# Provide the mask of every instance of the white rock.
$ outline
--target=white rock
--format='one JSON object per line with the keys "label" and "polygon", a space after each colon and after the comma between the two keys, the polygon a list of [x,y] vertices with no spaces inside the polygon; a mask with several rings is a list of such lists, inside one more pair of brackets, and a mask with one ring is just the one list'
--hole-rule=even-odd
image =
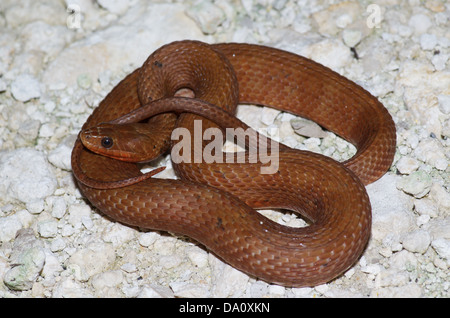
{"label": "white rock", "polygon": [[438,238],[440,239],[433,240],[431,244],[432,246],[436,251],[439,255],[441,257],[450,261],[450,240],[442,238]]}
{"label": "white rock", "polygon": [[337,34],[341,28],[345,28],[351,23],[356,20],[361,13],[359,4],[351,2],[345,2],[337,4],[328,6],[324,10],[316,12],[312,15],[315,23],[317,23],[319,32],[327,36],[333,36]]}
{"label": "white rock", "polygon": [[115,271],[109,271],[95,275],[92,278],[91,283],[92,281],[92,286],[98,291],[118,286],[122,283],[124,278],[123,275],[122,271],[118,270],[113,270]]}
{"label": "white rock", "polygon": [[401,286],[407,284],[409,281],[409,277],[408,273],[403,272],[398,270],[399,269],[389,269],[387,270],[381,271],[377,278],[377,282],[378,286],[384,287],[391,286]]}
{"label": "white rock", "polygon": [[26,207],[28,212],[33,214],[37,214],[41,213],[44,209],[45,208],[45,204],[43,200],[35,200],[26,203]]}
{"label": "white rock", "polygon": [[112,13],[119,14],[123,14],[128,8],[130,4],[130,0],[97,0],[98,4]]}
{"label": "white rock", "polygon": [[243,292],[248,282],[249,278],[246,274],[224,263],[211,255],[210,259],[210,263],[212,267],[212,279],[213,283],[212,294],[216,297],[237,297],[242,296]]}
{"label": "white rock", "polygon": [[57,183],[54,175],[43,153],[33,149],[24,148],[6,152],[0,153],[0,193],[3,193],[3,199],[15,199],[25,203],[41,200],[50,195],[55,191]]}
{"label": "white rock", "polygon": [[302,136],[309,137],[324,138],[328,135],[327,134],[317,123],[301,118],[298,118],[291,120],[291,123],[292,127],[296,133]]}
{"label": "white rock", "polygon": [[420,298],[422,295],[422,289],[418,284],[414,283],[408,283],[407,285],[395,287],[386,287],[373,289],[371,293],[371,297],[388,298]]}
{"label": "white rock", "polygon": [[446,95],[440,94],[442,95],[438,95],[439,109],[442,113],[447,114],[447,115],[450,114],[450,95]]}
{"label": "white rock", "polygon": [[414,31],[416,35],[420,35],[426,32],[430,28],[432,24],[431,20],[427,15],[423,14],[415,14],[410,18],[409,22],[409,26],[414,29]]}
{"label": "white rock", "polygon": [[399,177],[387,174],[376,182],[367,186],[367,191],[371,201],[372,206],[373,222],[372,235],[374,239],[381,240],[388,234],[401,234],[409,231],[414,224],[413,219],[409,212],[412,208],[411,198],[398,190],[395,185]]}
{"label": "white rock", "polygon": [[362,36],[362,34],[360,30],[348,29],[344,29],[342,36],[343,36],[343,40],[345,44],[346,45],[351,48],[356,46],[361,40]]}
{"label": "white rock", "polygon": [[263,107],[262,109],[261,118],[261,122],[266,125],[270,125],[274,123],[275,118],[279,115],[280,111],[273,108],[267,107]]}
{"label": "white rock", "polygon": [[433,65],[437,71],[442,71],[446,69],[446,66],[448,61],[450,57],[450,54],[436,54],[438,55],[434,55],[431,57],[431,61]]}
{"label": "white rock", "polygon": [[66,247],[66,243],[65,243],[64,239],[60,238],[55,238],[52,242],[50,248],[52,252],[57,252],[62,250]]}
{"label": "white rock", "polygon": [[428,215],[420,215],[416,220],[416,224],[420,227],[425,224],[426,224],[430,221],[431,217]]}
{"label": "white rock", "polygon": [[426,34],[422,34],[420,38],[420,44],[422,49],[425,50],[432,50],[437,44],[437,38],[434,34],[424,33]]}
{"label": "white rock", "polygon": [[3,278],[5,285],[14,290],[27,290],[31,289],[42,270],[44,265],[46,256],[44,250],[41,246],[41,242],[36,239],[32,230],[26,229],[19,232],[15,240],[10,258],[11,260],[11,264],[16,264],[9,270],[8,270]]}
{"label": "white rock", "polygon": [[439,209],[440,212],[445,215],[445,214],[450,215],[450,194],[443,186],[438,184],[439,183],[434,183],[431,188],[430,192],[430,196],[437,205]]}
{"label": "white rock", "polygon": [[187,250],[187,255],[192,263],[196,266],[199,267],[204,267],[208,265],[208,253],[196,247],[195,248],[191,248]]}
{"label": "white rock", "polygon": [[178,255],[161,255],[158,260],[158,264],[162,266],[165,269],[170,269],[178,267],[181,263],[182,262],[182,258]]}
{"label": "white rock", "polygon": [[421,198],[423,199],[418,199],[414,200],[414,203],[415,211],[422,216],[423,215],[427,215],[431,217],[437,217],[438,215],[438,209],[433,201],[429,198]]}
{"label": "white rock", "polygon": [[16,235],[17,231],[19,231],[22,227],[23,226],[18,217],[15,214],[0,218],[0,242],[8,242],[14,239]]}
{"label": "white rock", "polygon": [[49,162],[59,168],[70,171],[71,169],[71,153],[76,139],[76,135],[70,135],[64,139],[56,148],[49,153],[48,158]]}
{"label": "white rock", "polygon": [[30,100],[34,98],[39,98],[41,95],[40,85],[37,79],[31,75],[27,74],[22,74],[17,77],[11,84],[11,92],[14,98],[19,101],[25,102]]}
{"label": "white rock", "polygon": [[132,273],[137,271],[137,268],[135,264],[131,263],[127,263],[123,264],[120,268],[124,271],[128,273]]}
{"label": "white rock", "polygon": [[58,25],[51,25],[40,20],[27,24],[21,31],[20,37],[24,40],[24,47],[25,51],[41,51],[46,53],[49,57],[53,58],[65,47],[68,42],[70,42],[74,34],[66,26]]}
{"label": "white rock", "polygon": [[25,209],[22,209],[18,211],[13,215],[17,216],[17,217],[22,224],[23,227],[26,228],[30,227],[33,223],[35,221],[33,216],[29,211]]}
{"label": "white rock", "polygon": [[169,284],[172,290],[175,297],[192,298],[200,298],[209,297],[209,288],[210,287],[205,284],[195,284],[184,282],[173,282]]}
{"label": "white rock", "polygon": [[156,285],[150,285],[144,287],[137,297],[140,298],[171,298],[175,297],[173,292],[169,287]]}
{"label": "white rock", "polygon": [[269,288],[269,292],[271,295],[275,295],[276,297],[280,297],[284,296],[284,295],[286,291],[285,287],[277,285],[270,285]]}
{"label": "white rock", "polygon": [[35,247],[28,250],[22,255],[18,261],[18,265],[12,268],[5,274],[4,278],[4,282],[10,289],[17,290],[27,290],[31,289],[43,267],[45,262],[45,254],[42,248]]}
{"label": "white rock", "polygon": [[123,225],[119,223],[113,223],[108,225],[103,234],[102,237],[105,242],[113,243],[113,246],[119,246],[125,243],[135,239],[136,235],[136,231],[128,226]]}
{"label": "white rock", "polygon": [[192,18],[198,25],[205,34],[211,34],[216,32],[218,27],[223,23],[226,17],[224,11],[218,6],[207,0],[204,0],[186,10],[186,14]]}
{"label": "white rock", "polygon": [[445,170],[447,166],[447,162],[446,157],[444,153],[442,145],[435,139],[428,138],[419,142],[417,147],[414,151],[414,155],[420,160],[425,162],[436,168],[441,168],[438,170]]}
{"label": "white rock", "polygon": [[269,285],[266,283],[262,281],[257,281],[252,284],[251,283],[250,292],[250,296],[253,298],[261,298],[267,295],[268,293]]}
{"label": "white rock", "polygon": [[396,166],[398,170],[401,174],[409,174],[415,171],[419,168],[419,162],[414,158],[406,156],[403,156],[396,164]]}
{"label": "white rock", "polygon": [[415,269],[418,265],[418,261],[415,255],[412,253],[406,250],[402,250],[397,253],[393,254],[393,256],[389,258],[389,263],[392,268],[395,268],[401,270],[406,270],[410,271]]}
{"label": "white rock", "polygon": [[67,277],[65,277],[57,283],[53,291],[53,297],[58,298],[88,298],[93,297],[93,294],[79,283],[72,280],[74,279]]}
{"label": "white rock", "polygon": [[21,3],[11,3],[4,12],[7,23],[11,27],[15,27],[26,24],[33,21],[41,20],[50,24],[61,25],[65,23],[66,15],[65,8],[62,2],[58,1],[48,1],[38,2],[29,0],[25,0]]}
{"label": "white rock", "polygon": [[149,247],[150,246],[159,238],[159,234],[155,232],[146,232],[148,233],[143,233],[139,235],[138,240],[140,245],[145,247]]}
{"label": "white rock", "polygon": [[63,197],[54,197],[51,204],[52,208],[51,212],[52,216],[58,219],[61,219],[65,214],[67,210],[67,205]]}
{"label": "white rock", "polygon": [[403,176],[397,183],[397,188],[402,190],[406,193],[410,194],[417,198],[421,198],[427,194],[430,190],[432,185],[432,181],[430,176],[424,171],[416,171],[407,176]]}
{"label": "white rock", "polygon": [[38,232],[41,237],[48,238],[55,237],[57,234],[58,230],[57,221],[51,219],[49,220],[42,221],[38,223]]}
{"label": "white rock", "polygon": [[63,268],[57,256],[47,249],[43,249],[46,256],[45,259],[45,263],[42,270],[41,275],[43,277],[48,281],[54,279],[54,278],[59,276],[60,272],[62,272]]}
{"label": "white rock", "polygon": [[82,224],[82,217],[85,216],[90,216],[91,214],[91,210],[89,206],[88,205],[80,204],[74,204],[69,206],[69,214],[68,221],[73,227],[78,229],[81,228]]}
{"label": "white rock", "polygon": [[302,51],[302,55],[303,54],[320,63],[334,70],[338,70],[343,67],[349,64],[352,59],[351,53],[347,46],[345,46],[342,42],[335,40],[324,40],[309,46]]}
{"label": "white rock", "polygon": [[431,242],[431,237],[428,231],[424,230],[416,230],[405,235],[402,240],[402,243],[405,249],[411,252],[423,254],[428,248]]}
{"label": "white rock", "polygon": [[78,277],[82,280],[87,280],[94,275],[102,272],[112,265],[115,260],[115,253],[114,249],[110,244],[102,243],[92,243],[85,248],[76,252],[70,257],[68,261],[68,265],[74,265],[78,267],[80,271],[80,276]]}
{"label": "white rock", "polygon": [[[107,28],[98,31],[72,44],[61,52],[48,66],[43,76],[43,82],[51,88],[59,88],[63,86],[71,87],[76,85],[76,80],[80,74],[88,74],[93,81],[97,80],[102,72],[108,70],[116,74],[121,72],[126,65],[140,66],[150,54],[162,45],[174,41],[188,38],[192,39],[205,40],[204,36],[197,27],[194,21],[185,15],[183,4],[173,4],[145,2],[139,3],[132,7],[120,18],[118,22]],[[139,46],[139,50],[131,49]],[[165,34],[162,38],[160,34]]]}

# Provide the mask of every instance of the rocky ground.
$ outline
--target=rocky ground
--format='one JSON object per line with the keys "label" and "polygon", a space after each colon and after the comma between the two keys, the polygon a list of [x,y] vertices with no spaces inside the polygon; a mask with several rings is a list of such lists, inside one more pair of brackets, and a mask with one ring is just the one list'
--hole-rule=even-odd
{"label": "rocky ground", "polygon": [[[98,0],[71,0],[15,1],[5,0],[0,6],[0,297],[309,297],[448,297],[450,293],[450,190],[448,164],[450,157],[450,74],[449,70],[450,22],[450,4],[443,0],[314,1],[298,0],[208,0],[190,1]],[[326,65],[363,86],[382,101],[393,117],[397,127],[397,151],[393,167],[382,179],[367,187],[373,207],[373,230],[369,246],[357,264],[333,282],[312,288],[284,288],[251,278],[223,263],[194,242],[168,234],[131,228],[115,222],[100,214],[87,203],[75,185],[71,171],[70,154],[76,135],[92,110],[125,75],[142,64],[148,55],[163,44],[180,39],[196,39],[212,43],[233,41],[265,44],[300,54]],[[239,108],[239,117],[256,128],[280,127],[279,139],[291,146],[323,153],[340,161],[354,154],[354,147],[328,132],[319,132],[306,136],[296,133],[303,124],[297,118],[266,108],[244,106]],[[264,212],[282,224],[295,225],[299,222],[292,214],[270,212]],[[174,177],[169,168],[165,176]]]}

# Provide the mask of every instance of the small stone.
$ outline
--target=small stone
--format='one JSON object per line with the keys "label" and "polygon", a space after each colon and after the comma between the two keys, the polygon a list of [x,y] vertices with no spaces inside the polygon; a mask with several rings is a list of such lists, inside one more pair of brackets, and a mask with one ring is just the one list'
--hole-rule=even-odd
{"label": "small stone", "polygon": [[410,209],[412,209],[409,196],[398,190],[396,188],[395,184],[398,177],[387,174],[380,179],[378,181],[367,186],[367,191],[372,203],[373,225],[372,235],[375,240],[383,240],[387,235],[407,233],[413,225],[413,219],[410,213]]}
{"label": "small stone", "polygon": [[128,8],[131,3],[129,0],[97,0],[97,2],[100,6],[104,8],[110,12],[116,14],[122,14],[127,11]]}
{"label": "small stone", "polygon": [[140,298],[171,298],[175,297],[173,292],[169,287],[156,285],[151,285],[149,286],[145,286],[142,290],[137,297]]}
{"label": "small stone", "polygon": [[442,238],[440,238],[433,240],[433,242],[431,244],[432,246],[439,255],[441,257],[450,261],[450,240]]}
{"label": "small stone", "polygon": [[421,227],[422,226],[425,224],[426,224],[430,221],[431,217],[428,215],[419,215],[421,216],[417,217],[416,222],[417,226]]}
{"label": "small stone", "polygon": [[17,77],[11,84],[11,92],[14,98],[19,101],[25,102],[30,100],[34,98],[39,98],[41,95],[39,81],[31,75],[27,74],[22,74]]}
{"label": "small stone", "polygon": [[401,174],[405,174],[408,175],[415,171],[419,168],[419,163],[416,159],[406,156],[400,159],[396,164],[396,166],[398,170]]}
{"label": "small stone", "polygon": [[76,135],[69,135],[61,141],[59,145],[49,153],[48,158],[49,162],[55,166],[64,170],[69,171],[71,170],[71,154],[75,141],[77,137]]}
{"label": "small stone", "polygon": [[422,34],[420,38],[420,44],[422,49],[425,50],[433,50],[437,44],[437,38],[434,34],[424,33],[426,34]]}
{"label": "small stone", "polygon": [[309,120],[304,119],[300,118],[296,118],[292,120],[291,121],[291,125],[295,132],[296,133],[302,136],[309,137],[324,138],[328,135],[327,134],[318,124]]}
{"label": "small stone", "polygon": [[61,219],[65,214],[67,210],[67,205],[63,197],[54,197],[52,203],[52,216],[58,219]]}
{"label": "small stone", "polygon": [[437,205],[439,209],[440,212],[444,214],[450,215],[450,194],[443,186],[436,183],[431,187],[430,194],[430,196]]}
{"label": "small stone", "polygon": [[68,221],[73,227],[77,229],[81,228],[82,224],[82,217],[85,216],[90,216],[91,212],[91,208],[87,205],[79,204],[74,204],[69,207],[69,214]]}
{"label": "small stone", "polygon": [[184,282],[173,282],[169,284],[169,285],[172,290],[175,297],[192,298],[200,298],[209,297],[209,287],[205,284],[196,284]]}
{"label": "small stone", "polygon": [[447,115],[450,114],[450,95],[444,95],[442,94],[437,96],[439,105],[439,110],[443,113]]}
{"label": "small stone", "polygon": [[218,259],[211,256],[210,259],[210,264],[212,268],[211,277],[213,284],[212,296],[217,297],[237,297],[242,296],[243,291],[247,285],[249,280],[248,276],[242,272],[224,263]]}
{"label": "small stone", "polygon": [[[119,223],[114,223],[109,226],[104,232],[102,236],[103,240],[113,244],[113,246],[119,246],[125,243],[135,239],[136,231],[128,226],[123,225]],[[85,215],[90,217],[90,213],[87,215]]]}
{"label": "small stone", "polygon": [[187,254],[190,260],[195,266],[200,267],[204,267],[208,265],[208,254],[204,251],[200,249],[196,248],[192,248],[187,251]]}
{"label": "small stone", "polygon": [[42,221],[38,223],[38,232],[41,237],[48,238],[55,237],[57,234],[58,229],[57,224],[58,223],[54,220],[45,220],[47,221]]}
{"label": "small stone", "polygon": [[31,201],[26,203],[26,207],[28,212],[32,214],[37,214],[41,213],[44,209],[45,207],[44,200],[42,200],[38,199],[38,200]]}
{"label": "small stone", "polygon": [[405,249],[409,251],[414,253],[418,253],[422,254],[425,253],[429,246],[431,242],[431,237],[428,231],[424,230],[419,230],[406,234],[403,238],[402,243]]}
{"label": "small stone", "polygon": [[351,48],[356,46],[361,40],[362,38],[362,34],[360,30],[346,29],[344,29],[343,34],[343,40],[345,44],[346,45]]}
{"label": "small stone", "polygon": [[424,198],[420,199],[415,199],[414,202],[415,211],[420,215],[427,215],[431,217],[437,217],[438,215],[438,209],[433,201],[429,198]]}
{"label": "small stone", "polygon": [[21,229],[23,225],[22,224],[17,216],[15,214],[0,218],[0,242],[5,243],[3,242],[8,242],[14,239],[16,235],[17,231]]}
{"label": "small stone", "polygon": [[3,200],[7,197],[18,200],[25,203],[33,202],[37,200],[41,200],[52,194],[55,191],[57,183],[55,176],[43,153],[33,149],[21,148],[16,150],[0,153],[0,190],[3,194]]}
{"label": "small stone", "polygon": [[79,87],[83,89],[87,89],[91,86],[92,82],[91,78],[90,78],[89,74],[83,74],[85,73],[81,74],[77,77],[77,83]]}
{"label": "small stone", "polygon": [[266,125],[270,125],[274,123],[275,118],[279,115],[280,111],[276,109],[268,107],[263,107],[262,109],[261,118],[261,122]]}
{"label": "small stone", "polygon": [[66,243],[65,243],[64,239],[60,238],[57,238],[53,240],[51,244],[50,249],[52,252],[56,252],[61,251],[66,247]]}
{"label": "small stone", "polygon": [[409,26],[414,29],[414,31],[416,35],[420,35],[426,32],[432,26],[432,22],[430,18],[427,15],[423,14],[415,14],[410,18],[409,22]]}
{"label": "small stone", "polygon": [[45,263],[46,255],[40,241],[36,239],[32,230],[30,229],[25,229],[18,232],[14,242],[13,249],[10,257],[11,263],[16,265],[9,270],[8,270],[3,278],[5,285],[14,290],[30,290],[41,272]]}
{"label": "small stone", "polygon": [[222,9],[209,1],[203,1],[189,8],[185,13],[194,20],[205,34],[211,34],[216,32],[218,27],[225,21],[226,16]]}
{"label": "small stone", "polygon": [[415,171],[409,175],[402,178],[397,183],[397,188],[407,193],[412,195],[417,198],[421,198],[429,192],[432,185],[432,181],[430,176],[424,171]]}
{"label": "small stone", "polygon": [[127,263],[123,264],[120,268],[124,271],[128,273],[132,273],[137,271],[137,268],[135,264],[131,263]]}
{"label": "small stone", "polygon": [[69,266],[73,266],[74,270],[78,269],[79,273],[78,277],[80,281],[87,281],[91,277],[102,272],[108,268],[112,265],[116,258],[115,251],[111,244],[101,243],[92,243],[83,249],[76,252],[69,258],[68,263]]}
{"label": "small stone", "polygon": [[148,232],[140,235],[138,239],[140,245],[145,247],[149,247],[150,246],[158,239],[159,235],[158,233],[154,232]]}
{"label": "small stone", "polygon": [[54,289],[52,296],[56,298],[89,298],[94,296],[90,292],[79,283],[74,281],[72,277],[69,278],[65,277],[57,283]]}
{"label": "small stone", "polygon": [[101,291],[105,293],[105,289],[107,289],[115,287],[121,284],[123,280],[123,275],[122,271],[118,270],[114,270],[116,271],[109,271],[95,275],[92,278],[92,286],[98,291],[96,292]]}
{"label": "small stone", "polygon": [[420,160],[427,163],[436,168],[440,170],[445,170],[447,166],[447,162],[446,157],[444,153],[442,145],[435,139],[427,138],[429,139],[422,140],[414,151],[414,155]]}

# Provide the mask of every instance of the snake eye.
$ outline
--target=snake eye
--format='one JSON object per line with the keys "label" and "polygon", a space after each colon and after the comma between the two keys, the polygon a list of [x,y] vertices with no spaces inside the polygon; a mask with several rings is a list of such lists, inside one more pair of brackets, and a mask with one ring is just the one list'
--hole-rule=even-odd
{"label": "snake eye", "polygon": [[105,148],[109,148],[113,146],[113,139],[109,137],[103,137],[101,141],[101,145]]}

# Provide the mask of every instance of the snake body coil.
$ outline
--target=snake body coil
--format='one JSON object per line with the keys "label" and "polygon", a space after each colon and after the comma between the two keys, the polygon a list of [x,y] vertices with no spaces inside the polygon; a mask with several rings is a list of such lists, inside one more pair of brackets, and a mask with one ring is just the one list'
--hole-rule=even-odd
{"label": "snake body coil", "polygon": [[[238,102],[265,105],[311,119],[355,145],[357,154],[342,164],[321,155],[280,147],[278,172],[271,174],[260,174],[261,163],[187,163],[173,164],[180,180],[150,179],[122,187],[98,188],[84,180],[96,180],[100,183],[129,179],[141,174],[136,163],[121,161],[91,152],[84,147],[80,137],[76,142],[72,155],[72,167],[84,195],[103,213],[125,224],[186,235],[198,241],[226,262],[240,270],[269,282],[293,287],[310,286],[328,282],[352,266],[364,250],[370,235],[371,223],[371,207],[364,185],[373,182],[383,175],[392,163],[395,149],[395,127],[390,115],[380,102],[361,87],[323,66],[301,56],[268,47],[244,44],[220,44],[210,45],[193,41],[180,41],[164,46],[152,54],[141,68],[129,75],[108,94],[85,123],[83,131],[105,122],[112,121],[147,104],[161,107],[165,99],[174,112],[183,114],[178,118],[173,114],[162,114],[151,118],[149,124],[162,134],[162,141],[169,138],[174,125],[192,130],[198,115],[188,114],[190,108],[200,107],[201,101],[222,107],[229,113],[233,113]],[[311,223],[302,228],[285,227],[269,220],[254,209],[279,208],[298,212]],[[203,120],[203,129],[214,127],[222,115],[218,112]],[[194,92],[195,99],[173,98],[180,90],[186,88]],[[236,124],[229,117],[226,123],[218,126]]]}

